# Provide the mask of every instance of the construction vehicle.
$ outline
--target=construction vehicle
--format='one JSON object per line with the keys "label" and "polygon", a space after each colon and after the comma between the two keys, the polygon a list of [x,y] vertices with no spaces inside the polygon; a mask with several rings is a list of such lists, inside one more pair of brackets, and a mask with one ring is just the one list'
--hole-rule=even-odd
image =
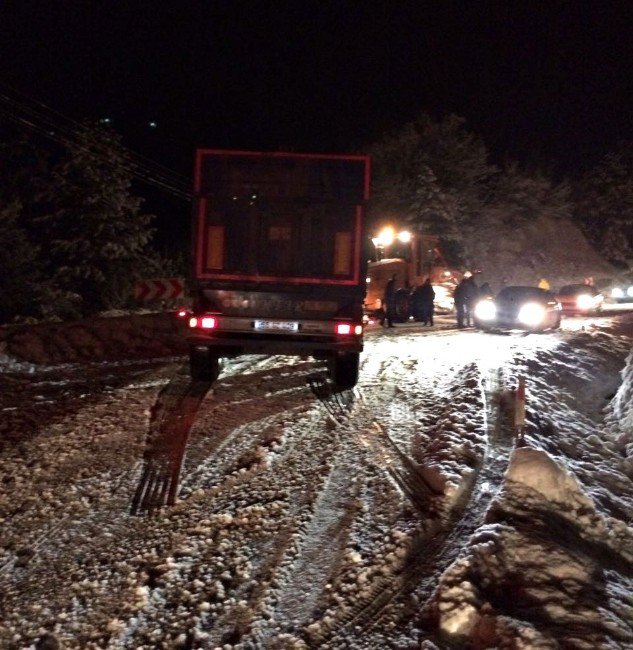
{"label": "construction vehicle", "polygon": [[360,352],[363,348],[363,299],[365,291],[366,259],[363,253],[365,204],[369,196],[370,164],[368,156],[254,152],[200,149],[196,152],[194,230],[194,301],[188,331],[191,375],[194,380],[215,381],[221,371],[220,359],[246,354],[270,354],[297,355],[325,361],[332,383],[338,391],[352,388],[358,380]]}
{"label": "construction vehicle", "polygon": [[404,230],[397,233],[393,227],[389,226],[382,229],[378,235],[372,239],[374,247],[374,259],[368,262],[367,275],[367,288],[364,306],[365,319],[382,319],[384,312],[383,300],[386,284],[395,273],[396,279],[396,296],[395,319],[398,323],[415,318],[411,292],[429,276],[435,291],[435,310],[439,313],[449,313],[454,309],[453,290],[463,276],[460,272],[450,268],[444,259],[438,244],[438,237]]}

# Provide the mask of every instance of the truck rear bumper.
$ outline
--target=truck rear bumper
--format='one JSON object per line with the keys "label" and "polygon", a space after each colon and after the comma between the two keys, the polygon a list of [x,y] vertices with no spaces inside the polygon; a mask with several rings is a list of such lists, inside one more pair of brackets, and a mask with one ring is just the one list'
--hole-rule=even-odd
{"label": "truck rear bumper", "polygon": [[237,356],[243,354],[269,354],[312,355],[316,356],[325,352],[360,352],[364,349],[362,340],[356,337],[341,339],[320,339],[311,337],[291,339],[270,335],[266,336],[231,336],[226,334],[222,336],[189,336],[187,340],[191,348],[206,348],[211,349],[219,356]]}

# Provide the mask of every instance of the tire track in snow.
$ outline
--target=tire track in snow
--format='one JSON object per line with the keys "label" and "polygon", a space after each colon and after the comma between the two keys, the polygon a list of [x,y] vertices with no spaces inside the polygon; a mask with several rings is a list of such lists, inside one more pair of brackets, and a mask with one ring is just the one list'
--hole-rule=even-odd
{"label": "tire track in snow", "polygon": [[302,625],[311,617],[320,595],[330,580],[340,561],[340,554],[344,551],[348,537],[350,525],[355,513],[353,503],[358,493],[358,485],[350,482],[349,468],[354,459],[347,454],[339,454],[334,460],[332,470],[325,485],[321,490],[316,503],[315,508],[304,535],[299,544],[298,555],[293,563],[291,576],[277,591],[276,595],[279,605],[276,609],[275,618],[281,625],[290,624],[294,627]]}
{"label": "tire track in snow", "polygon": [[[414,541],[409,556],[397,579],[392,576],[386,576],[375,584],[368,595],[342,620],[337,621],[337,627],[326,629],[325,633],[312,636],[311,642],[325,648],[354,647],[363,648],[379,647],[380,639],[368,640],[378,627],[418,618],[417,613],[421,606],[431,598],[443,571],[459,556],[465,542],[481,523],[483,516],[500,485],[506,468],[512,443],[507,427],[500,421],[497,397],[504,389],[499,382],[499,372],[490,372],[487,391],[481,384],[481,393],[484,409],[484,424],[488,439],[486,453],[480,468],[472,474],[465,484],[460,498],[449,512],[446,520],[428,519],[422,523],[422,530]],[[359,635],[364,635],[363,641],[351,641]],[[410,602],[415,603],[412,610]]]}

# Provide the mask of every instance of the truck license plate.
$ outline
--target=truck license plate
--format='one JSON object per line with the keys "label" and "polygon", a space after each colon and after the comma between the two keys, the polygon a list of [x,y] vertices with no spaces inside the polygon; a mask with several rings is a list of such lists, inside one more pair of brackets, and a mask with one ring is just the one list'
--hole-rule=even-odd
{"label": "truck license plate", "polygon": [[298,323],[291,321],[270,321],[256,320],[253,327],[257,330],[267,330],[286,331],[298,331]]}

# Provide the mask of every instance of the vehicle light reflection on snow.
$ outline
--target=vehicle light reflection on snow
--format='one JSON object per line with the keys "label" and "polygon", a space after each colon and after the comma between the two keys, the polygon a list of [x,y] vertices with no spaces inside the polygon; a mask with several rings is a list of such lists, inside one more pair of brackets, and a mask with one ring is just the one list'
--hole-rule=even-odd
{"label": "vehicle light reflection on snow", "polygon": [[608,326],[610,319],[603,317],[573,317],[569,318],[563,318],[561,325],[562,330],[575,332]]}

